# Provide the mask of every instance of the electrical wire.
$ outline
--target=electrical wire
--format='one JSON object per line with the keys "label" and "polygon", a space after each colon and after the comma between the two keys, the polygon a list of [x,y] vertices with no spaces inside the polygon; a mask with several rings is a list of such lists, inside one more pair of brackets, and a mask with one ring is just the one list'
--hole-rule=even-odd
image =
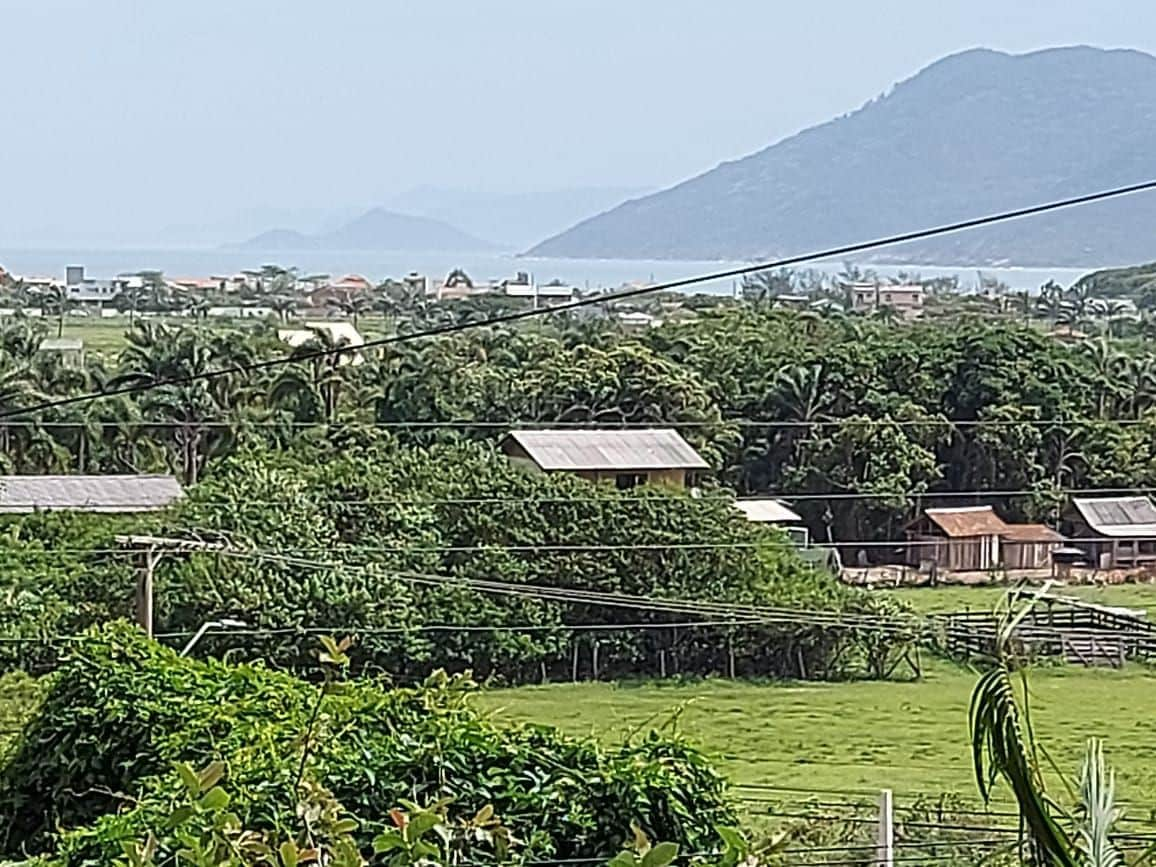
{"label": "electrical wire", "polygon": [[188,375],[156,379],[40,402],[28,407],[8,409],[0,413],[0,420],[30,415],[50,409],[89,402],[105,397],[145,392],[168,386],[178,386],[235,374],[246,374],[279,366],[352,353],[520,321],[623,300],[812,261],[839,257],[893,245],[966,230],[1156,189],[1156,179],[1021,208],[796,255],[631,289],[622,290],[551,306],[510,312],[475,321],[457,322],[420,331],[366,341],[356,346],[343,346],[300,352],[261,361],[202,371]]}

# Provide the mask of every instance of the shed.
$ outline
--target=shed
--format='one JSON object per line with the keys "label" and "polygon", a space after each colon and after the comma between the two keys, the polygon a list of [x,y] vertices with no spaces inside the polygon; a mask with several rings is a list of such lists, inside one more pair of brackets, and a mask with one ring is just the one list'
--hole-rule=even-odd
{"label": "shed", "polygon": [[1003,565],[1009,570],[1024,569],[1046,569],[1051,567],[1053,550],[1063,545],[1064,538],[1061,534],[1043,524],[1008,524],[1002,538],[1001,548]]}
{"label": "shed", "polygon": [[907,549],[909,565],[919,566],[929,561],[939,567],[953,571],[986,571],[997,567],[1000,563],[1001,541],[1009,526],[996,514],[991,506],[926,509],[921,517],[909,525],[907,535],[911,544]]}
{"label": "shed", "polygon": [[1087,541],[1083,543],[1095,564],[1101,568],[1126,568],[1156,561],[1156,508],[1148,497],[1141,496],[1104,498],[1073,498],[1070,517],[1073,537]]}
{"label": "shed", "polygon": [[76,338],[57,338],[49,337],[41,340],[38,347],[40,353],[58,355],[65,366],[74,367],[82,366],[84,358],[84,340]]}
{"label": "shed", "polygon": [[568,472],[592,481],[613,481],[619,489],[628,489],[640,484],[653,483],[685,487],[695,472],[710,469],[705,460],[673,429],[597,430],[523,430],[510,432],[502,442],[502,449],[515,462],[542,472]]}
{"label": "shed", "polygon": [[21,514],[44,510],[74,511],[100,513],[128,513],[161,510],[183,497],[182,487],[174,476],[166,475],[18,475],[0,477],[0,514]]}
{"label": "shed", "polygon": [[779,500],[773,499],[740,499],[735,501],[735,507],[744,514],[749,522],[772,524],[784,527],[792,539],[804,546],[809,543],[809,531],[802,523],[802,517]]}

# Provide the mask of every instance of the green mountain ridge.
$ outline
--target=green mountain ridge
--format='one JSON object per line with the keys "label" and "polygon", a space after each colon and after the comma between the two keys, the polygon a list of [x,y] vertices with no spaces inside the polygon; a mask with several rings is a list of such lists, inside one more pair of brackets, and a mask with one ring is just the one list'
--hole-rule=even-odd
{"label": "green mountain ridge", "polygon": [[[629,201],[533,246],[528,255],[587,258],[747,259],[789,255],[927,227],[1156,178],[1156,162],[1149,143],[1156,137],[1156,58],[1141,52],[1077,46],[1014,55],[978,48],[943,58],[853,112],[808,129],[743,158],[731,161],[668,189]],[[890,248],[875,260],[935,264],[1097,266],[1156,259],[1156,192],[1143,194]]]}

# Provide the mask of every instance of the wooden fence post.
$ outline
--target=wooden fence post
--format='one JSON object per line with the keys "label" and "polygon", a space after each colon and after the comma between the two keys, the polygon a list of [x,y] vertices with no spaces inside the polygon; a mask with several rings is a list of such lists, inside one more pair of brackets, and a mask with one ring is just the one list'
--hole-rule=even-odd
{"label": "wooden fence post", "polygon": [[879,821],[878,825],[876,863],[877,867],[894,867],[894,844],[893,805],[892,790],[885,789],[880,791],[879,806]]}

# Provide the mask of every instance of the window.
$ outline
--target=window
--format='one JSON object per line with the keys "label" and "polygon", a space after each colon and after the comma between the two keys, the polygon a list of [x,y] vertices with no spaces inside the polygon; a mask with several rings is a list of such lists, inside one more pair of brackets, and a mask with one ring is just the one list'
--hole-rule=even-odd
{"label": "window", "polygon": [[627,490],[646,483],[648,479],[647,473],[618,473],[615,480],[616,486],[620,490]]}
{"label": "window", "polygon": [[883,296],[883,302],[888,304],[892,302],[892,297],[890,293],[885,293]]}

